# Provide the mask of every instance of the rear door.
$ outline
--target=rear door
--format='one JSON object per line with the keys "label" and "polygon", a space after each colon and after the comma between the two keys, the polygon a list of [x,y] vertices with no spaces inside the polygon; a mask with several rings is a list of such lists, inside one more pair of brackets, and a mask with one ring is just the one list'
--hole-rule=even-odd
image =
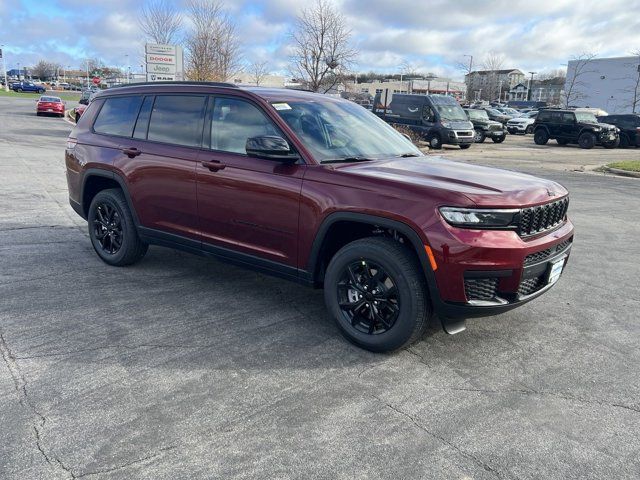
{"label": "rear door", "polygon": [[[306,166],[302,164],[289,165],[274,161],[246,156],[245,146],[247,138],[262,135],[284,135],[261,107],[247,100],[232,97],[218,96],[210,100],[205,129],[206,144],[210,147],[201,153],[197,167],[198,194],[198,209],[204,249],[219,253],[221,247],[293,267],[297,264],[297,236],[300,194],[303,176]],[[312,132],[315,125],[308,125],[307,129]]]}
{"label": "rear door", "polygon": [[158,236],[163,234],[168,240],[180,241],[187,239],[199,242],[196,190],[196,167],[202,142],[204,115],[207,99],[205,95],[187,94],[181,95],[160,94],[145,97],[132,138],[121,143],[124,159],[118,166],[124,173],[128,181],[130,194],[137,211],[141,225],[148,230],[144,233]]}

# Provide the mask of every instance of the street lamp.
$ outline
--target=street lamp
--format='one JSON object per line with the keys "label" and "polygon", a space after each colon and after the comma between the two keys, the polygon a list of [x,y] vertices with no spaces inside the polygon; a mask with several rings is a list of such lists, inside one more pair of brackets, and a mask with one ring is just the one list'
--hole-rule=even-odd
{"label": "street lamp", "polygon": [[531,77],[530,77],[528,93],[528,100],[531,101],[531,91],[533,79],[533,77],[537,72],[530,71]]}

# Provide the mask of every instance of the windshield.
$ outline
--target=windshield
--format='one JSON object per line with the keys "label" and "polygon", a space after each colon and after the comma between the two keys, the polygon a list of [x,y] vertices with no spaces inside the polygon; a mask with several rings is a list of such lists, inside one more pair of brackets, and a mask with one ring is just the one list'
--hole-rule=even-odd
{"label": "windshield", "polygon": [[488,116],[486,111],[482,110],[467,110],[470,119],[475,120],[489,120]]}
{"label": "windshield", "polygon": [[439,114],[442,120],[447,121],[466,121],[468,120],[464,111],[459,105],[434,105]]}
{"label": "windshield", "polygon": [[501,112],[495,109],[488,109],[487,112],[488,112],[495,116],[502,116],[505,115]]}
{"label": "windshield", "polygon": [[320,100],[293,102],[273,102],[272,104],[280,116],[296,134],[317,160],[321,162],[337,161],[354,158],[363,159],[378,159],[404,155],[419,156],[423,155],[410,141],[378,117],[364,108],[352,102],[328,100]]}
{"label": "windshield", "polygon": [[598,124],[598,122],[594,114],[593,113],[576,111],[575,114],[577,122]]}

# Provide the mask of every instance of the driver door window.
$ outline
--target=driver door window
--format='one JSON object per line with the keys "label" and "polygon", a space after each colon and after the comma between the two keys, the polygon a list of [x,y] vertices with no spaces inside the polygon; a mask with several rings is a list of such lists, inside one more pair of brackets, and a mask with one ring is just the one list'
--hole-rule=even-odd
{"label": "driver door window", "polygon": [[435,121],[435,116],[433,111],[431,107],[427,106],[424,106],[422,112],[423,121],[429,123],[434,123]]}
{"label": "driver door window", "polygon": [[242,154],[246,154],[246,142],[248,138],[267,135],[282,135],[274,124],[254,105],[246,101],[229,98],[216,98],[212,114],[211,125],[211,149],[226,152]]}

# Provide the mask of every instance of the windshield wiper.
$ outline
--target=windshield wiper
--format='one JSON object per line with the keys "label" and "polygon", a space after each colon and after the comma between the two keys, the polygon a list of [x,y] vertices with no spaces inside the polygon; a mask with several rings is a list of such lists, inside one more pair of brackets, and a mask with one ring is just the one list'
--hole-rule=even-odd
{"label": "windshield wiper", "polygon": [[359,156],[355,156],[351,157],[348,157],[335,159],[331,159],[322,161],[322,163],[348,163],[357,162],[372,161],[373,159],[365,157]]}
{"label": "windshield wiper", "polygon": [[397,155],[397,157],[404,158],[414,157],[418,157],[419,155],[415,153],[404,153],[400,155]]}

